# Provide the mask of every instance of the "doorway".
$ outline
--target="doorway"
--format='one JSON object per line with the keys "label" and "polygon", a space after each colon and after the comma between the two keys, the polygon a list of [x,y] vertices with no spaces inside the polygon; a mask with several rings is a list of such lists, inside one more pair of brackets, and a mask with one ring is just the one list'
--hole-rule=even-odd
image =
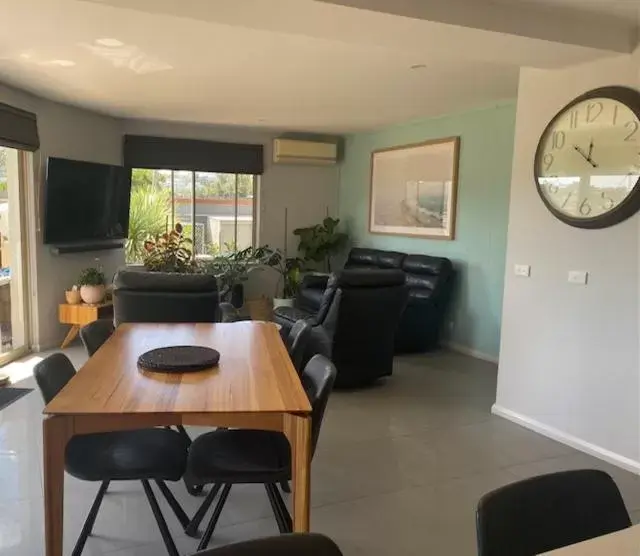
{"label": "doorway", "polygon": [[30,154],[19,150],[0,146],[0,366],[24,355],[29,349],[29,334],[26,260],[27,260],[25,224],[25,194],[27,158]]}

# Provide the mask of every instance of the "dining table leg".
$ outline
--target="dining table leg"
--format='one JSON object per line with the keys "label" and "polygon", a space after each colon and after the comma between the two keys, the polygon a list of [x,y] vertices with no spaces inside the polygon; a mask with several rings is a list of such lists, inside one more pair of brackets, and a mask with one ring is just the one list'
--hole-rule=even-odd
{"label": "dining table leg", "polygon": [[311,417],[292,414],[285,414],[285,432],[291,447],[291,452],[293,511],[293,532],[308,532],[310,525],[310,474],[311,452]]}
{"label": "dining table leg", "polygon": [[63,522],[64,500],[64,469],[66,445],[72,433],[72,422],[69,418],[61,416],[53,416],[43,419],[43,457],[44,491],[45,546],[45,556],[63,556]]}

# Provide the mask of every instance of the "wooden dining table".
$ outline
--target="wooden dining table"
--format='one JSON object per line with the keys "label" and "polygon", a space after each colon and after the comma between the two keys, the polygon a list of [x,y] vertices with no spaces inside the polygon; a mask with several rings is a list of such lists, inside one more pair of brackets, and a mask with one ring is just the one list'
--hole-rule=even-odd
{"label": "wooden dining table", "polygon": [[598,537],[546,553],[539,556],[638,556],[640,553],[640,525],[636,525],[617,532]]}
{"label": "wooden dining table", "polygon": [[[244,428],[280,431],[288,438],[291,449],[293,513],[293,527],[296,532],[309,531],[311,406],[276,327],[272,323],[244,321],[233,323],[163,324],[120,324],[108,341],[94,354],[54,399],[45,407],[43,424],[44,450],[43,454],[46,556],[62,556],[63,538],[64,482],[65,446],[73,435],[161,426],[187,425]],[[142,353],[155,348],[176,345],[194,345],[212,347],[220,352],[218,366],[204,371],[180,374],[153,372],[138,368],[137,360]]]}

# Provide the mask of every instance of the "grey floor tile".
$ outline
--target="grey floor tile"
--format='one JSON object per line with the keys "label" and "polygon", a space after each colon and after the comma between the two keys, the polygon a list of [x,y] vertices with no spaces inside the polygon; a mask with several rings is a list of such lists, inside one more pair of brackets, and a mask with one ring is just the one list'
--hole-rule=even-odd
{"label": "grey floor tile", "polygon": [[[396,357],[394,376],[369,389],[333,393],[312,468],[312,530],[328,534],[336,540],[346,556],[476,555],[474,513],[479,498],[490,490],[519,479],[558,470],[591,467],[608,470],[619,485],[635,523],[640,521],[640,486],[638,477],[489,414],[496,388],[496,366],[448,351],[430,354]],[[0,556],[41,556],[43,552],[42,456],[41,415],[43,403],[36,391],[0,412]],[[113,483],[100,511],[92,537],[88,541],[84,556],[155,556],[166,553],[140,483]],[[278,533],[264,489],[259,484],[233,487],[211,546]],[[65,554],[71,550],[99,485],[65,476]],[[194,553],[198,540],[186,537],[164,501],[159,499],[181,555]],[[168,485],[190,516],[195,512],[204,498],[188,495],[182,482]],[[75,345],[67,352],[78,367],[86,358],[81,346]],[[211,429],[191,426],[188,431],[194,437]],[[35,387],[32,377],[20,384]]]}

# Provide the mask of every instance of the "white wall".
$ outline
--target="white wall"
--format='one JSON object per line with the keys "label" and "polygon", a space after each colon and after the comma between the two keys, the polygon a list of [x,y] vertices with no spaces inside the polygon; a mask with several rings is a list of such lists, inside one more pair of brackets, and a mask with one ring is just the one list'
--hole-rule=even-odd
{"label": "white wall", "polygon": [[[640,304],[640,215],[604,230],[585,230],[569,227],[553,217],[539,199],[533,179],[533,159],[537,143],[546,124],[566,103],[587,90],[606,85],[623,85],[640,88],[638,54],[552,71],[522,69],[519,84],[512,177],[498,387],[495,411],[526,425],[632,468],[640,469],[639,328]],[[573,269],[589,271],[589,283],[586,287],[567,283],[567,272]],[[513,268],[515,263],[531,264],[531,278],[514,277]]]}
{"label": "white wall", "polygon": [[[260,181],[260,205],[258,243],[283,248],[285,227],[284,208],[288,207],[287,238],[289,257],[297,254],[297,238],[292,233],[293,229],[318,223],[325,217],[327,208],[333,217],[337,214],[339,171],[337,166],[313,166],[277,165],[272,163],[272,140],[278,133],[257,129],[235,127],[129,120],[123,123],[124,133],[131,134],[187,138],[232,142],[263,144],[265,148],[265,169]],[[271,270],[252,274],[247,289],[247,296],[252,297],[261,294],[273,296],[275,288],[274,276]]]}
{"label": "white wall", "polygon": [[[38,98],[23,92],[0,85],[0,101],[36,113],[41,146],[34,156],[35,182],[31,185],[35,187],[36,213],[41,212],[39,207],[47,157],[54,156],[120,165],[122,156],[121,121]],[[28,268],[34,278],[32,296],[34,306],[35,335],[32,339],[35,347],[49,347],[59,344],[67,328],[58,324],[57,305],[64,300],[64,291],[73,284],[81,269],[94,263],[95,257],[99,257],[108,278],[124,261],[124,250],[117,250],[58,256],[53,255],[47,246],[43,245],[39,228],[40,220],[37,215],[31,215],[36,225],[36,249]]]}

